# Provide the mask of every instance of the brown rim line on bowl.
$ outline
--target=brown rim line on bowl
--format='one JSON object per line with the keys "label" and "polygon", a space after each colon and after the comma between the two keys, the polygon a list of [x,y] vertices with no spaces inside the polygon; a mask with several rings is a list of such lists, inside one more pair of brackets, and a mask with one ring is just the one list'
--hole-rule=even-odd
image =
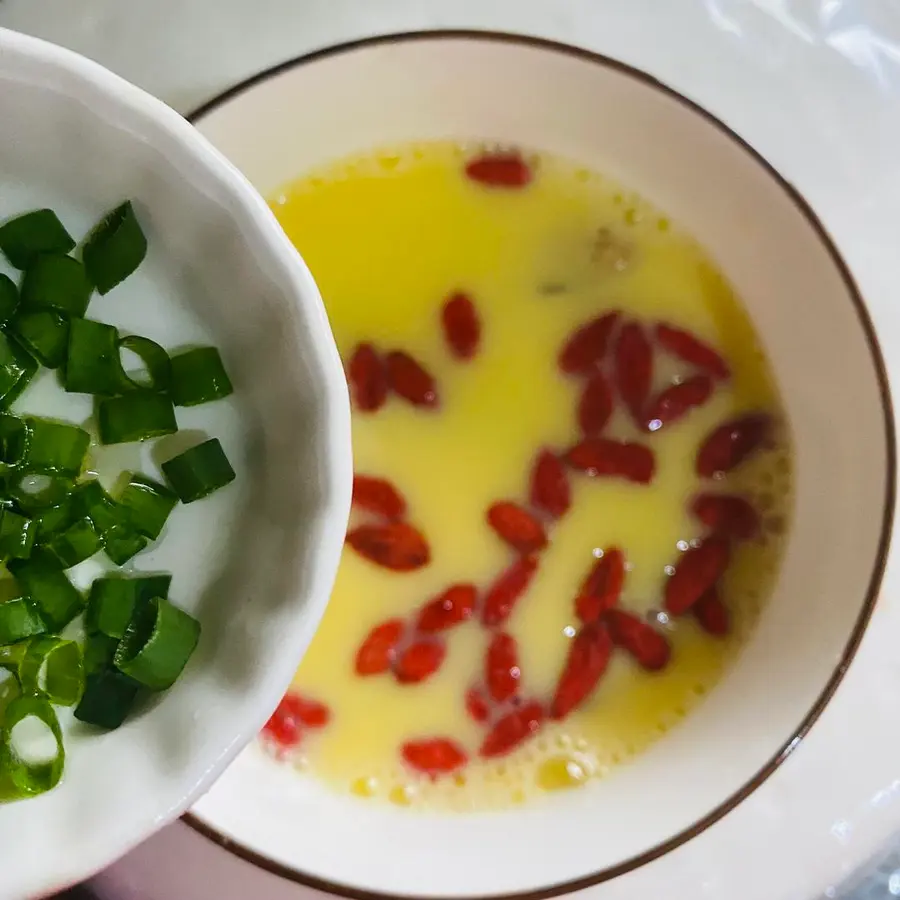
{"label": "brown rim line on bowl", "polygon": [[[787,416],[796,436],[797,514],[780,583],[749,646],[727,678],[729,685],[747,677],[750,658],[770,661],[761,679],[794,676],[756,689],[775,698],[787,683],[806,700],[767,706],[761,696],[759,726],[778,720],[753,769],[684,825],[609,864],[516,889],[370,889],[276,861],[192,811],[184,820],[197,831],[253,864],[286,878],[337,895],[370,899],[390,896],[552,897],[601,883],[652,861],[691,840],[753,793],[797,746],[831,699],[856,652],[877,598],[889,544],[895,497],[896,438],[885,366],[869,315],[854,280],[821,222],[797,190],[740,137],[707,111],[637,69],[584,50],[528,37],[463,30],[389,35],[322,50],[259,74],[215,98],[189,116],[264,193],[301,174],[308,165],[405,138],[427,140],[436,137],[500,139],[576,158],[633,185],[698,237],[736,286],[761,334],[785,399]],[[388,86],[380,110],[406,102],[440,81],[427,60],[440,56],[449,71],[468,71],[466,86],[446,89],[429,110],[417,110],[423,129],[381,126],[377,111],[348,111],[348,118],[365,118],[335,151],[316,126],[315,110],[298,95],[310,70],[321,88],[327,76],[332,92],[322,103],[350,103],[361,67]],[[248,141],[277,147],[280,137],[290,143],[284,124],[261,136],[263,116],[245,138],[234,137],[232,116],[252,96],[274,109],[290,100],[310,122],[302,134],[313,146],[296,171],[287,172],[277,150],[255,155]],[[580,145],[590,145],[592,126],[568,121],[560,110],[545,130],[547,140],[528,140],[522,106],[535,103],[550,121],[554,97],[577,120],[580,108],[611,124],[593,143],[630,165],[610,166],[603,152],[578,155]],[[831,579],[853,565],[836,596],[854,598],[837,610],[823,601],[829,624],[808,618],[816,608],[814,594],[825,597]],[[812,552],[841,544],[838,535],[852,533],[853,557],[829,568]],[[653,140],[635,143],[629,128],[662,141],[663,136],[682,157],[681,169],[654,157]],[[806,260],[808,281],[793,286],[817,289],[811,294],[778,283],[795,258]],[[496,83],[539,71],[522,100]],[[513,110],[497,111],[476,89],[488,82]],[[643,120],[626,124],[607,113],[637,102]],[[718,235],[743,217],[741,242],[749,246],[736,249]],[[859,489],[859,500],[834,477],[851,460],[852,489]],[[854,386],[833,384],[838,358]],[[791,661],[783,634],[797,635],[797,663]],[[417,86],[384,72],[417,71]],[[489,126],[469,130],[459,125],[480,116]],[[768,224],[785,239],[780,242],[752,225]],[[699,196],[692,204],[684,205],[688,181]],[[869,435],[862,448],[843,432]],[[703,708],[719,702],[714,699],[727,688],[725,682],[712,694]],[[611,811],[595,796],[598,820]],[[760,216],[767,202],[778,216]],[[835,414],[853,417],[853,427]]]}

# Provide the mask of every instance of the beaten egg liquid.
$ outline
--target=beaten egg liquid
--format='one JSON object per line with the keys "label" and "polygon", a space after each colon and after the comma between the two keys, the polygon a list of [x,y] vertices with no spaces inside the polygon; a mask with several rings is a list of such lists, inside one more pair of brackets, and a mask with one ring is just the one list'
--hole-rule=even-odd
{"label": "beaten egg liquid", "polygon": [[[764,513],[764,536],[736,551],[721,591],[732,617],[732,632],[725,640],[704,634],[689,616],[662,625],[672,645],[672,662],[662,673],[646,673],[620,650],[591,698],[563,723],[550,723],[531,741],[504,759],[480,762],[476,754],[484,732],[464,711],[464,692],[481,679],[489,633],[473,620],[446,633],[447,657],[437,674],[417,685],[399,685],[390,675],[362,678],[354,673],[355,652],[373,626],[389,617],[406,617],[454,582],[472,582],[485,589],[514,557],[487,525],[484,512],[497,499],[527,501],[531,464],[542,446],[562,450],[579,440],[575,415],[581,381],[561,376],[555,363],[561,345],[578,325],[613,307],[647,322],[662,320],[688,328],[724,353],[734,375],[705,406],[654,435],[640,435],[619,408],[603,435],[645,441],[654,449],[658,473],[649,487],[572,473],[572,508],[551,530],[537,576],[506,626],[519,643],[521,697],[550,697],[577,627],[573,602],[597,550],[616,545],[624,550],[629,564],[621,605],[644,616],[659,608],[667,569],[702,528],[688,513],[688,500],[701,486],[693,471],[696,449],[707,432],[738,411],[781,409],[771,375],[750,323],[728,286],[699,247],[646,203],[592,172],[546,156],[532,157],[538,175],[524,191],[489,190],[463,176],[464,148],[451,144],[423,144],[342,161],[290,185],[272,200],[273,209],[319,283],[341,353],[346,360],[360,341],[409,352],[436,377],[440,408],[423,412],[393,396],[377,414],[353,413],[355,472],[390,479],[408,499],[408,520],[422,530],[432,546],[432,564],[410,574],[387,572],[345,549],[330,606],[295,679],[296,689],[331,706],[331,723],[305,737],[295,764],[343,791],[405,805],[450,809],[498,808],[553,790],[587,784],[659,739],[712,689],[749,635],[776,572],[790,498],[790,460],[784,449],[760,454],[728,477],[729,489],[748,494]],[[398,753],[404,740],[448,735],[465,745],[473,760],[456,776],[432,780],[407,770]],[[450,356],[439,323],[444,299],[459,289],[471,295],[482,320],[481,344],[473,361],[461,362]],[[655,390],[690,370],[657,354]]]}

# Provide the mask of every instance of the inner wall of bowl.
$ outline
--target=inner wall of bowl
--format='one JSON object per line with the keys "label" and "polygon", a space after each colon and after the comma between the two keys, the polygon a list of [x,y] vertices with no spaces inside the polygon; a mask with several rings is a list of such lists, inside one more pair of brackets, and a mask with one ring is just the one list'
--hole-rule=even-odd
{"label": "inner wall of bowl", "polygon": [[[257,233],[242,233],[250,218],[211,172],[155,123],[109,101],[91,108],[69,95],[48,90],[46,70],[35,73],[35,83],[23,83],[0,64],[0,182],[3,186],[0,219],[42,204],[56,208],[78,240],[110,208],[132,197],[150,245],[147,261],[125,286],[93,301],[88,315],[155,338],[168,346],[211,341],[220,348],[236,389],[237,412],[221,417],[222,403],[178,413],[180,424],[189,419],[221,440],[238,473],[238,482],[226,491],[175,512],[158,549],[137,558],[134,569],[173,571],[173,601],[197,614],[204,626],[198,653],[177,685],[151,709],[114,732],[97,735],[75,727],[67,738],[67,772],[59,789],[29,802],[0,806],[0,838],[11,857],[32,859],[22,872],[44,871],[43,847],[64,847],[78,876],[105,864],[160,823],[171,817],[230,752],[249,740],[285,686],[322,613],[330,584],[313,595],[312,580],[325,563],[318,561],[326,511],[344,507],[329,495],[336,467],[349,484],[349,461],[337,455],[327,398],[343,396],[325,383],[330,377],[341,387],[339,368],[326,375],[322,366],[328,326],[312,327],[290,301],[298,293]],[[88,399],[74,396],[56,414],[79,419],[91,411]],[[270,671],[266,665],[287,639],[296,650]],[[309,278],[310,317],[317,317],[315,286]],[[137,467],[127,452],[120,468]],[[78,92],[70,76],[67,89]]]}
{"label": "inner wall of bowl", "polygon": [[[211,112],[199,126],[264,193],[313,166],[348,153],[408,140],[485,138],[544,149],[579,161],[621,180],[666,210],[707,248],[736,287],[759,330],[782,391],[796,452],[796,517],[777,589],[754,637],[720,687],[682,726],[595,787],[514,812],[457,817],[420,816],[330,796],[313,783],[243,758],[197,810],[204,822],[284,865],[333,881],[388,892],[446,896],[525,891],[591,875],[650,850],[690,828],[744,787],[797,732],[837,668],[863,608],[876,563],[888,483],[885,414],[871,349],[841,270],[793,197],[739,143],[690,107],[649,83],[611,67],[526,44],[443,38],[368,46],[284,72]],[[252,793],[257,814],[246,815]]]}

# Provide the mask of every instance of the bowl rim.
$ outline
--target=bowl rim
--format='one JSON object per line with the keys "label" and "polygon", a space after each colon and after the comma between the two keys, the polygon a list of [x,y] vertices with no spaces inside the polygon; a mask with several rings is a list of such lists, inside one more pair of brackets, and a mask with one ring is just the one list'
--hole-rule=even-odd
{"label": "bowl rim", "polygon": [[[180,154],[175,169],[194,163],[208,173],[209,181],[233,207],[232,215],[242,223],[250,247],[268,260],[287,292],[286,297],[303,298],[301,319],[318,337],[311,343],[310,354],[321,377],[321,427],[323,500],[313,530],[319,562],[311,582],[310,597],[320,597],[313,611],[319,618],[326,608],[343,543],[351,493],[350,413],[349,396],[341,361],[318,288],[306,264],[285,235],[270,208],[246,177],[186,119],[163,101],[82,54],[37,37],[0,26],[0,53],[39,69],[46,75],[40,87],[82,102],[88,108],[125,112],[146,122],[153,134],[171,141]],[[299,639],[306,639],[299,630],[258,685],[259,707],[252,720],[236,721],[206,760],[199,775],[180,773],[152,807],[135,814],[97,841],[91,856],[59,866],[48,866],[28,880],[30,892],[60,891],[105,867],[177,817],[208,790],[245,745],[252,740],[289,683],[295,669]]]}
{"label": "bowl rim", "polygon": [[[789,738],[746,783],[693,824],[642,853],[588,875],[531,890],[480,895],[462,894],[458,900],[542,900],[583,890],[628,873],[654,861],[687,843],[732,811],[766,781],[801,742],[828,705],[854,659],[878,599],[890,549],[896,499],[897,455],[894,413],[885,360],[868,308],[849,268],[821,219],[797,188],[743,137],[703,106],[643,70],[602,53],[556,40],[518,33],[486,29],[437,29],[391,32],[330,45],[276,64],[222,91],[184,116],[196,127],[207,116],[261,84],[299,67],[373,47],[447,40],[491,44],[511,44],[559,54],[618,72],[659,92],[700,117],[734,143],[776,183],[797,208],[833,262],[850,297],[874,367],[884,420],[886,463],[886,482],[877,550],[861,610],[831,674],[813,704]],[[197,833],[243,861],[288,881],[326,893],[355,900],[433,900],[433,895],[392,893],[359,887],[317,876],[273,859],[232,838],[189,809],[181,820]]]}

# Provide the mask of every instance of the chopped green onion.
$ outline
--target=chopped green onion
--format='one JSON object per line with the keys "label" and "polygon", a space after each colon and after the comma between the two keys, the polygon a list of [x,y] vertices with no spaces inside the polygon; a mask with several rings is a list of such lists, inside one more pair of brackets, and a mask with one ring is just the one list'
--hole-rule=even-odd
{"label": "chopped green onion", "polygon": [[13,317],[9,326],[13,334],[21,343],[40,363],[49,368],[57,368],[65,361],[67,349],[69,322],[65,317],[56,311],[47,309],[31,310],[20,309]]}
{"label": "chopped green onion", "polygon": [[0,406],[8,408],[17,397],[23,392],[38,370],[38,363],[17,340],[0,331]]}
{"label": "chopped green onion", "polygon": [[83,597],[69,580],[57,560],[44,550],[39,549],[35,551],[29,560],[10,560],[6,566],[22,588],[24,594],[34,602],[47,625],[52,632],[60,632],[83,608]]}
{"label": "chopped green onion", "polygon": [[25,422],[17,417],[7,414],[0,414],[0,473],[16,467],[24,462],[27,447],[28,431]]}
{"label": "chopped green onion", "polygon": [[129,385],[120,364],[118,345],[118,331],[113,326],[87,319],[74,319],[70,322],[65,373],[65,391],[102,395],[114,395],[122,393]]}
{"label": "chopped green onion", "polygon": [[200,623],[187,613],[161,598],[151,598],[145,603],[138,605],[115,654],[115,665],[119,670],[152,690],[164,690],[170,687],[178,678],[197,645],[200,634]]}
{"label": "chopped green onion", "polygon": [[114,669],[103,669],[87,675],[85,690],[80,703],[74,713],[75,717],[85,723],[111,730],[120,727],[131,710],[141,686],[128,676]]}
{"label": "chopped green onion", "polygon": [[128,525],[122,524],[113,526],[104,533],[104,549],[108,557],[117,565],[122,566],[145,548],[148,542],[147,538],[137,532]]}
{"label": "chopped green onion", "polygon": [[0,248],[14,268],[24,270],[41,254],[65,254],[75,247],[75,243],[53,211],[49,209],[40,209],[19,216],[0,226]]}
{"label": "chopped green onion", "polygon": [[12,316],[16,310],[19,304],[19,295],[18,290],[14,282],[6,275],[0,274],[0,324],[5,324]]}
{"label": "chopped green onion", "polygon": [[205,497],[234,480],[235,473],[224,452],[218,439],[212,438],[190,449],[162,464],[161,468],[167,480],[183,503],[189,503]]}
{"label": "chopped green onion", "polygon": [[113,527],[122,523],[125,514],[112,499],[103,488],[99,481],[92,480],[78,484],[72,494],[73,507],[81,514],[90,518],[98,532],[104,536]]}
{"label": "chopped green onion", "polygon": [[217,349],[213,347],[201,347],[184,352],[171,358],[172,376],[171,394],[173,402],[176,406],[193,406],[226,397],[234,391]]}
{"label": "chopped green onion", "polygon": [[51,474],[14,471],[7,481],[7,492],[16,502],[21,511],[31,516],[36,513],[58,505],[63,502],[72,490],[73,480],[67,476]]}
{"label": "chopped green onion", "polygon": [[112,667],[115,651],[119,643],[119,639],[100,633],[86,635],[83,652],[85,674],[89,675]]}
{"label": "chopped green onion", "polygon": [[81,262],[69,256],[53,255],[42,255],[35,259],[33,263],[26,269],[21,288],[21,306],[30,310],[52,308],[68,316],[77,317],[83,316],[89,303],[92,291],[92,286]]}
{"label": "chopped green onion", "polygon": [[135,271],[144,259],[147,251],[147,241],[135,216],[131,202],[127,201],[109,213],[92,231],[83,249],[82,257],[89,276],[100,294],[105,294]]}
{"label": "chopped green onion", "polygon": [[28,641],[24,656],[18,668],[18,678],[23,692],[43,696],[56,705],[71,706],[78,702],[84,689],[84,668],[82,650],[77,642],[56,637],[36,637]]}
{"label": "chopped green onion", "polygon": [[[36,530],[36,541],[45,542],[55,534],[64,531],[79,518],[73,500],[73,495],[69,494],[60,504],[50,507],[35,514],[32,520],[35,524]],[[0,529],[2,529],[2,520],[0,520]]]}
{"label": "chopped green onion", "polygon": [[131,473],[129,481],[118,498],[119,505],[127,511],[129,523],[140,533],[153,540],[158,538],[171,511],[178,502],[178,497],[168,488],[138,473]]}
{"label": "chopped green onion", "polygon": [[99,399],[97,403],[97,419],[100,442],[105,445],[119,443],[141,441],[177,432],[178,428],[171,400],[162,395],[143,391],[135,391],[124,396]]}
{"label": "chopped green onion", "polygon": [[7,560],[11,558],[18,559],[29,559],[40,529],[36,520],[25,517],[10,509],[4,509],[0,518],[0,559]]}
{"label": "chopped green onion", "polygon": [[98,534],[92,522],[88,517],[76,522],[64,531],[54,536],[46,546],[49,551],[60,563],[65,568],[70,568],[89,558],[99,551],[104,546],[104,538]]}
{"label": "chopped green onion", "polygon": [[75,476],[80,475],[90,442],[89,432],[75,425],[43,418],[29,417],[24,420],[28,433],[27,448],[23,463],[29,472],[41,472]]}
{"label": "chopped green onion", "polygon": [[137,335],[129,335],[119,340],[119,351],[126,350],[138,356],[144,364],[146,371],[146,378],[134,377],[125,370],[120,358],[120,363],[126,379],[135,388],[162,392],[168,390],[171,380],[171,364],[168,354],[164,348],[150,339]]}
{"label": "chopped green onion", "polygon": [[[65,759],[62,732],[54,709],[46,699],[30,695],[20,695],[11,701],[6,708],[0,732],[0,768],[8,774],[16,788],[24,794],[37,795],[52,789],[59,781],[62,775]],[[13,732],[17,725],[32,717],[40,720],[49,728],[56,742],[57,751],[54,757],[46,762],[28,763],[15,750]]]}
{"label": "chopped green onion", "polygon": [[48,629],[36,605],[32,600],[21,597],[0,602],[0,644],[13,644],[18,641],[37,635],[45,634]]}
{"label": "chopped green onion", "polygon": [[109,576],[96,579],[91,586],[85,620],[85,628],[90,633],[98,632],[117,639],[122,638],[131,619],[136,605],[155,597],[167,598],[172,576],[167,574],[131,577],[117,576]]}

